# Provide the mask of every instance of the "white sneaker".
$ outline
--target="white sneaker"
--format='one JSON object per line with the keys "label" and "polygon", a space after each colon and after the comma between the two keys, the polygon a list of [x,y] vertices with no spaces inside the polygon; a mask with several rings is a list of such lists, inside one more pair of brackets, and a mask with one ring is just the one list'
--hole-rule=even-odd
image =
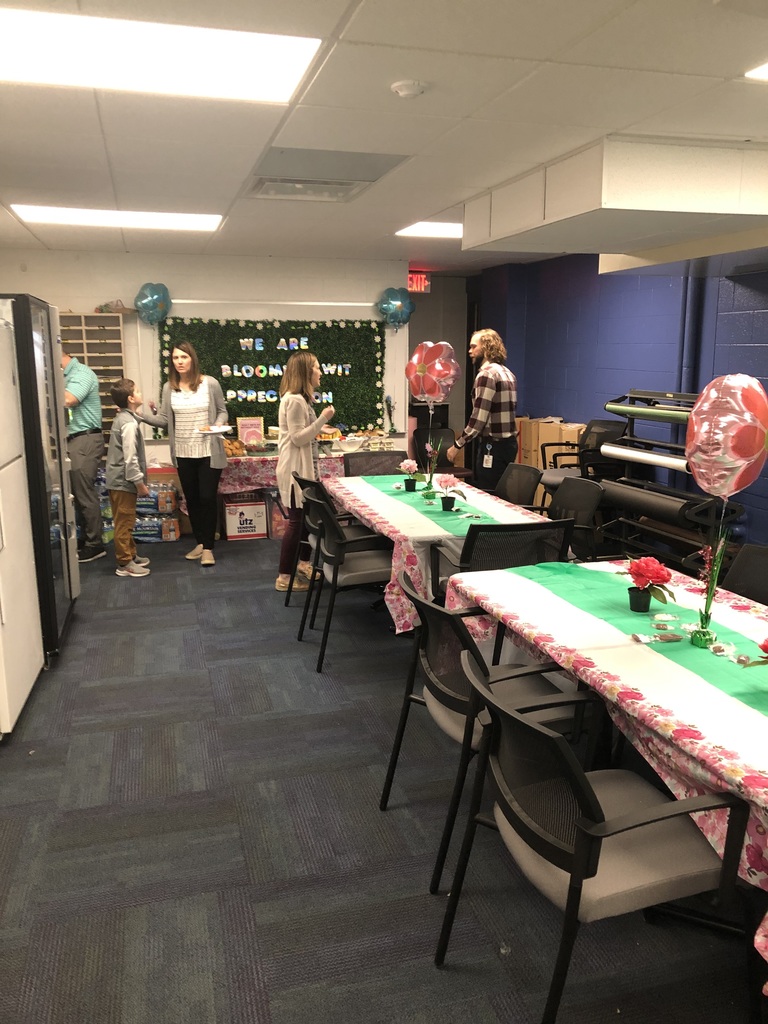
{"label": "white sneaker", "polygon": [[131,561],[125,565],[119,566],[116,570],[116,575],[122,577],[139,577],[148,576],[151,570],[142,565],[138,565],[136,561]]}
{"label": "white sneaker", "polygon": [[198,545],[186,554],[185,557],[188,560],[196,560],[201,558],[204,549],[202,544],[198,544]]}
{"label": "white sneaker", "polygon": [[142,567],[146,566],[150,564],[150,560],[148,557],[138,556],[138,555],[134,557],[133,562],[135,564]]}

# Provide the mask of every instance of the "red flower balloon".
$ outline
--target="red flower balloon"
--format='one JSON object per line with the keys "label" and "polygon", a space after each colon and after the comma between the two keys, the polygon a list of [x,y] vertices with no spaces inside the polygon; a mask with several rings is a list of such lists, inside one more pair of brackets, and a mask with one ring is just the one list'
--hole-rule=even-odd
{"label": "red flower balloon", "polygon": [[462,372],[455,358],[454,351],[450,344],[443,342],[434,343],[426,340],[417,347],[405,368],[405,374],[409,384],[411,394],[414,399],[426,401],[430,406],[436,402],[442,402],[446,400],[454,383]]}
{"label": "red flower balloon", "polygon": [[688,421],[685,452],[692,473],[698,485],[708,494],[727,498],[752,484],[760,474],[765,463],[768,443],[768,397],[759,381],[745,374],[729,374],[715,379],[702,391],[692,410]]}

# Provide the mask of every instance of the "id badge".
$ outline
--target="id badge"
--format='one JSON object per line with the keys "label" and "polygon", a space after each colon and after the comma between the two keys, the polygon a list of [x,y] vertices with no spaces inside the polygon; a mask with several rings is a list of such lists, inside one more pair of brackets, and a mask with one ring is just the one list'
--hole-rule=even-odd
{"label": "id badge", "polygon": [[487,450],[485,455],[483,457],[482,464],[483,468],[487,469],[491,469],[493,465],[493,460],[492,449],[490,445],[486,445]]}

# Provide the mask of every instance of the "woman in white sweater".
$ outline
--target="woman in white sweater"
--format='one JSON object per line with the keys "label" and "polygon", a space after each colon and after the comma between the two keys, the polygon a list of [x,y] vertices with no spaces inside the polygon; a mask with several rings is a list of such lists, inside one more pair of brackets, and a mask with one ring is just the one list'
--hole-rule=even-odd
{"label": "woman in white sweater", "polygon": [[[277,591],[287,591],[299,544],[302,540],[302,494],[291,474],[296,471],[303,478],[319,479],[317,434],[335,415],[335,408],[329,404],[317,416],[313,410],[314,395],[320,384],[321,370],[317,357],[310,352],[295,352],[287,361],[280,388],[278,459],[276,473],[281,499],[290,516],[281,547],[276,587]],[[309,561],[304,559],[299,561],[293,590],[307,590],[311,570]]]}
{"label": "woman in white sweater", "polygon": [[137,412],[137,419],[168,430],[172,461],[178,472],[196,545],[185,557],[190,560],[199,560],[203,566],[215,565],[213,551],[218,512],[217,497],[219,479],[227,461],[221,436],[210,432],[210,427],[227,424],[228,415],[221,386],[216,379],[201,373],[195,348],[188,342],[183,341],[173,345],[168,381],[163,388],[159,410],[150,402],[151,412]]}

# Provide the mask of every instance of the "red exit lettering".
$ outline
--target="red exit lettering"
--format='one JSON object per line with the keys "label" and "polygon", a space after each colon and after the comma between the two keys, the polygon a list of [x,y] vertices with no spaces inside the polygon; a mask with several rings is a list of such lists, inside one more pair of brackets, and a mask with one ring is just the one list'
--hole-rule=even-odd
{"label": "red exit lettering", "polygon": [[419,293],[430,293],[431,289],[431,278],[428,273],[420,272],[412,272],[408,274],[408,291]]}

